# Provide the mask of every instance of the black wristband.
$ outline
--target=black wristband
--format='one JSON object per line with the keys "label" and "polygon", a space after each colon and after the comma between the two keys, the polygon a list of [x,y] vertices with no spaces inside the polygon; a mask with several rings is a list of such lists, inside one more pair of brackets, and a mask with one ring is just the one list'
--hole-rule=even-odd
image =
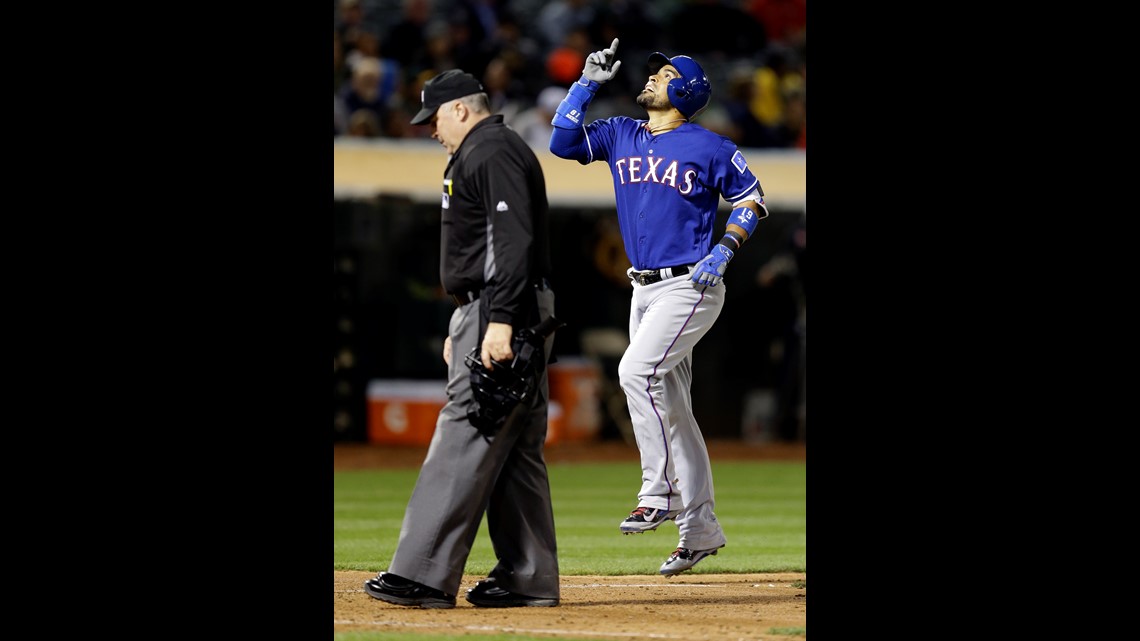
{"label": "black wristband", "polygon": [[742,244],[742,238],[737,234],[727,230],[723,238],[720,240],[718,244],[723,246],[734,253]]}
{"label": "black wristband", "polygon": [[730,230],[726,230],[725,235],[733,238],[736,242],[738,247],[742,245],[744,241],[744,239],[741,235],[736,232]]}

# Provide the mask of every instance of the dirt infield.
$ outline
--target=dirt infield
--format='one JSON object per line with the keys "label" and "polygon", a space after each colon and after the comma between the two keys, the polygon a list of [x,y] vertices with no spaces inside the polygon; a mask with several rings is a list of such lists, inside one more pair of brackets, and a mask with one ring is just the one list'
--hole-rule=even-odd
{"label": "dirt infield", "polygon": [[560,607],[491,609],[477,608],[466,602],[461,594],[483,577],[465,575],[456,607],[448,610],[411,608],[387,604],[364,594],[362,583],[376,573],[357,571],[335,571],[334,576],[334,632],[363,631],[415,631],[458,636],[512,633],[568,639],[658,639],[682,641],[757,641],[761,639],[806,639],[806,591],[804,574],[716,574],[681,576],[669,580],[661,576],[562,576]]}
{"label": "dirt infield", "polygon": [[[513,633],[560,639],[656,639],[682,641],[713,641],[806,640],[806,577],[805,573],[754,574],[688,574],[669,579],[659,575],[609,576],[562,576],[560,607],[490,609],[473,607],[463,599],[463,593],[483,576],[464,576],[455,609],[433,610],[395,606],[374,599],[363,592],[363,582],[376,573],[360,571],[334,571],[334,632],[365,631],[420,632],[477,638],[482,635]],[[420,448],[397,448],[358,444],[335,444],[334,449],[334,470],[419,466],[427,450]],[[752,444],[730,441],[708,443],[711,459],[716,460],[805,460],[804,444]],[[619,441],[593,444],[559,444],[546,450],[547,463],[619,460],[638,461],[637,448]]]}

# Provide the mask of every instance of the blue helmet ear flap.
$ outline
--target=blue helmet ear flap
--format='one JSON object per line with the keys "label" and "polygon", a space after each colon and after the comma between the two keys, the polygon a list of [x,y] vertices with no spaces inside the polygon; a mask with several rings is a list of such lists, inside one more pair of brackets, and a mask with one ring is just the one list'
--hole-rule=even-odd
{"label": "blue helmet ear flap", "polygon": [[687,119],[691,120],[702,112],[709,104],[711,97],[711,85],[706,77],[702,75],[698,78],[677,78],[670,81],[667,90],[671,102]]}
{"label": "blue helmet ear flap", "polygon": [[707,107],[711,98],[711,84],[700,65],[688,56],[680,55],[670,58],[658,51],[649,56],[648,65],[651,73],[657,73],[666,63],[674,66],[682,77],[672,79],[667,85],[667,94],[672,105],[688,119],[691,120]]}

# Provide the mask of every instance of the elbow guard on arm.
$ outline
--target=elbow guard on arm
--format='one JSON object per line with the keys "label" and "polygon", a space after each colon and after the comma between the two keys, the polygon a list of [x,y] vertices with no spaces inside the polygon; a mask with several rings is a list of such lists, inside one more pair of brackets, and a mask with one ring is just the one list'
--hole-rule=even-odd
{"label": "elbow guard on arm", "polygon": [[566,159],[573,159],[582,164],[587,164],[593,160],[584,128],[585,111],[600,84],[588,79],[583,75],[570,89],[566,97],[559,105],[551,123],[554,128],[551,135],[549,149],[554,155]]}
{"label": "elbow guard on arm", "polygon": [[585,110],[594,96],[600,84],[587,78],[584,74],[576,83],[572,85],[566,97],[559,105],[551,122],[552,126],[563,129],[576,129],[581,127],[584,123]]}

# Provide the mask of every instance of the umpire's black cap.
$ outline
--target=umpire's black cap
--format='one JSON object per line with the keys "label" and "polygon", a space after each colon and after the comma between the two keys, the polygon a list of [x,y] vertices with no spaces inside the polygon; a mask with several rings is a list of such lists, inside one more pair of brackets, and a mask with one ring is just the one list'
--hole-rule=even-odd
{"label": "umpire's black cap", "polygon": [[422,108],[410,122],[414,125],[420,125],[428,123],[432,117],[441,105],[447,102],[484,91],[483,87],[474,76],[458,69],[453,69],[441,73],[425,83],[421,95]]}

